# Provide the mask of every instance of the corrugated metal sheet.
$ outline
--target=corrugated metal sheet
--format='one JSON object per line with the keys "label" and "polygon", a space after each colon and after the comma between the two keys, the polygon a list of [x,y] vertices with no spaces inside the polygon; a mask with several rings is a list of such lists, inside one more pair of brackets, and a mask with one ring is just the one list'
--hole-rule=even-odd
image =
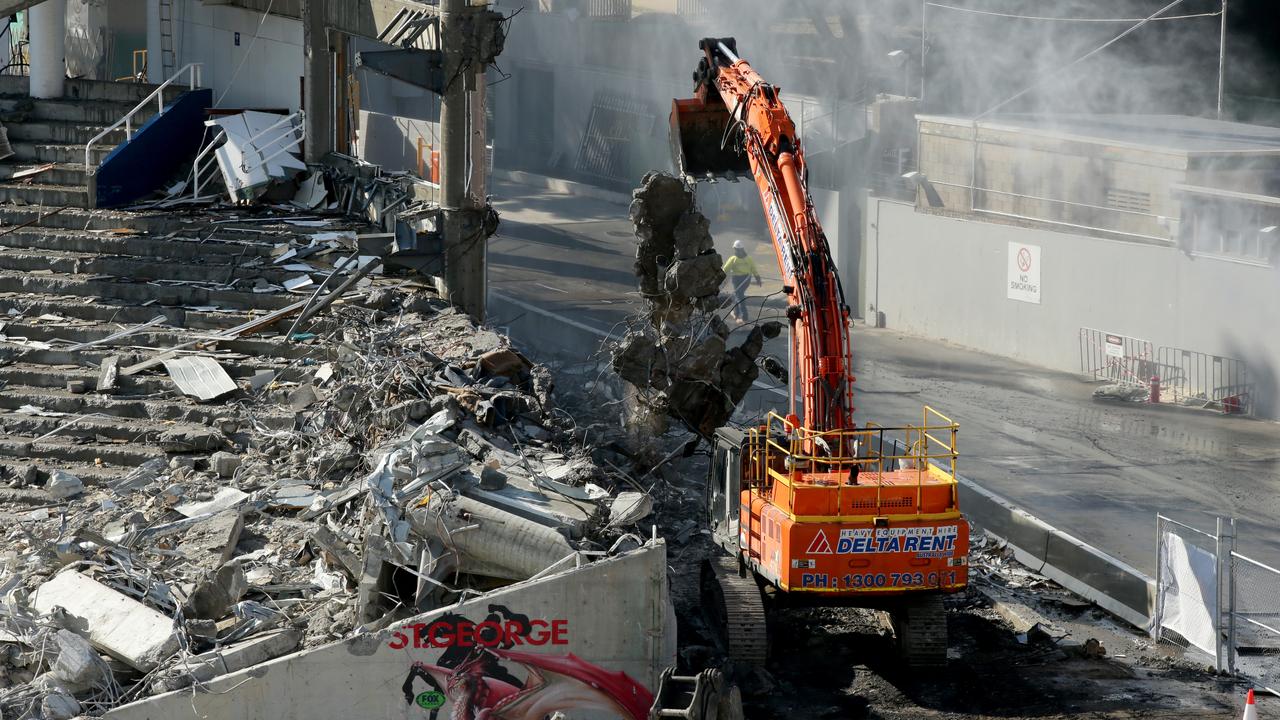
{"label": "corrugated metal sheet", "polygon": [[209,356],[187,356],[164,360],[163,363],[171,378],[184,394],[203,400],[212,400],[237,390],[238,387],[218,362]]}

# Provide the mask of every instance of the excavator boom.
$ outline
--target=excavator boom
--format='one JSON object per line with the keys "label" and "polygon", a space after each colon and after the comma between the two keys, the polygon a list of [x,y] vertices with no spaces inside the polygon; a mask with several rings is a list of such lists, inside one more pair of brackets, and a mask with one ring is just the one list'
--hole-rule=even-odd
{"label": "excavator boom", "polygon": [[[695,179],[736,176],[748,170],[755,180],[767,219],[788,303],[787,316],[791,326],[791,422],[819,432],[853,427],[852,362],[848,330],[849,312],[826,238],[818,222],[805,180],[807,173],[803,150],[791,117],[780,98],[780,89],[766,82],[746,61],[737,56],[733,38],[706,39],[699,43],[704,55],[695,74],[695,98],[674,101],[671,119],[673,146],[681,172]],[[797,413],[797,398],[804,407]]]}

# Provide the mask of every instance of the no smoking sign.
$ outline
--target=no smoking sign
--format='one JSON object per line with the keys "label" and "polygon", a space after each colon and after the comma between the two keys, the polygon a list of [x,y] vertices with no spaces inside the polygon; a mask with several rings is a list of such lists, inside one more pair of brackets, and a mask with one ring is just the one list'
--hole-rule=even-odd
{"label": "no smoking sign", "polygon": [[1035,304],[1041,304],[1040,246],[1010,242],[1008,252],[1007,297],[1013,300]]}

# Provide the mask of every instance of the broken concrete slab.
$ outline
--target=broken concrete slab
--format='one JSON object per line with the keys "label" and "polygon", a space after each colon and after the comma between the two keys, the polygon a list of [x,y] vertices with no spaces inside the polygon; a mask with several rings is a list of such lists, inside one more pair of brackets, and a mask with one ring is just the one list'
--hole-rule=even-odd
{"label": "broken concrete slab", "polygon": [[45,615],[53,614],[55,606],[66,610],[70,629],[87,638],[94,646],[138,670],[147,672],[178,650],[178,641],[171,619],[148,607],[78,572],[64,571],[40,586],[31,599],[32,608]]}
{"label": "broken concrete slab", "polygon": [[215,514],[235,507],[246,500],[250,495],[230,486],[219,489],[210,500],[202,501],[195,501],[176,505],[174,509],[188,518],[193,518],[205,515]]}
{"label": "broken concrete slab", "polygon": [[196,655],[180,663],[153,684],[155,692],[167,692],[187,687],[195,683],[203,683],[225,674],[256,666],[269,660],[288,654],[297,648],[303,638],[300,630],[289,628],[264,633],[248,640]]}
{"label": "broken concrete slab", "polygon": [[243,528],[244,518],[240,511],[233,509],[226,509],[199,521],[186,531],[177,549],[189,559],[199,564],[219,566],[233,558]]}
{"label": "broken concrete slab", "polygon": [[[364,717],[398,717],[422,711],[417,701],[426,692],[442,718],[456,716],[465,706],[462,677],[455,664],[483,646],[498,659],[485,681],[509,677],[517,682],[552,671],[577,700],[537,707],[546,714],[582,712],[580,702],[587,701],[605,715],[640,720],[647,717],[662,671],[676,662],[675,616],[668,593],[665,545],[657,540],[637,550],[511,586],[439,610],[413,617],[392,627],[276,659],[206,681],[198,693],[182,690],[141,700],[106,713],[108,720],[145,720],[207,717],[216,720],[305,720],[351,713],[334,707],[338,697],[343,708],[358,707]],[[504,640],[493,643],[482,624],[494,623]],[[287,702],[264,702],[262,698],[288,698]]]}
{"label": "broken concrete slab", "polygon": [[198,582],[190,594],[184,607],[184,614],[189,618],[214,620],[224,617],[232,606],[237,603],[248,589],[248,583],[241,565],[237,560],[224,563],[215,571]]}

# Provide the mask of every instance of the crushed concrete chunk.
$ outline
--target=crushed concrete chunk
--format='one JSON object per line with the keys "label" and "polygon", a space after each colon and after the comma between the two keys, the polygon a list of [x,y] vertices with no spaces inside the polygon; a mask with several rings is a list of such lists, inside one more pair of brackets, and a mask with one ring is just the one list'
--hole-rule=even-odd
{"label": "crushed concrete chunk", "polygon": [[210,463],[216,474],[222,478],[230,478],[234,476],[235,472],[240,466],[242,462],[240,456],[224,451],[220,451],[212,455],[210,459]]}
{"label": "crushed concrete chunk", "polygon": [[32,597],[32,607],[45,616],[52,614],[55,607],[62,607],[71,618],[71,629],[87,637],[94,646],[136,669],[147,672],[178,650],[178,641],[170,618],[78,572],[67,571],[59,574],[39,587]]}
{"label": "crushed concrete chunk", "polygon": [[60,470],[52,470],[46,488],[47,493],[55,499],[66,499],[84,493],[84,484],[79,478],[67,472]]}
{"label": "crushed concrete chunk", "polygon": [[213,573],[196,584],[189,597],[184,609],[187,616],[192,618],[214,620],[225,616],[231,607],[237,603],[248,589],[248,584],[240,562],[232,561],[223,564]]}

